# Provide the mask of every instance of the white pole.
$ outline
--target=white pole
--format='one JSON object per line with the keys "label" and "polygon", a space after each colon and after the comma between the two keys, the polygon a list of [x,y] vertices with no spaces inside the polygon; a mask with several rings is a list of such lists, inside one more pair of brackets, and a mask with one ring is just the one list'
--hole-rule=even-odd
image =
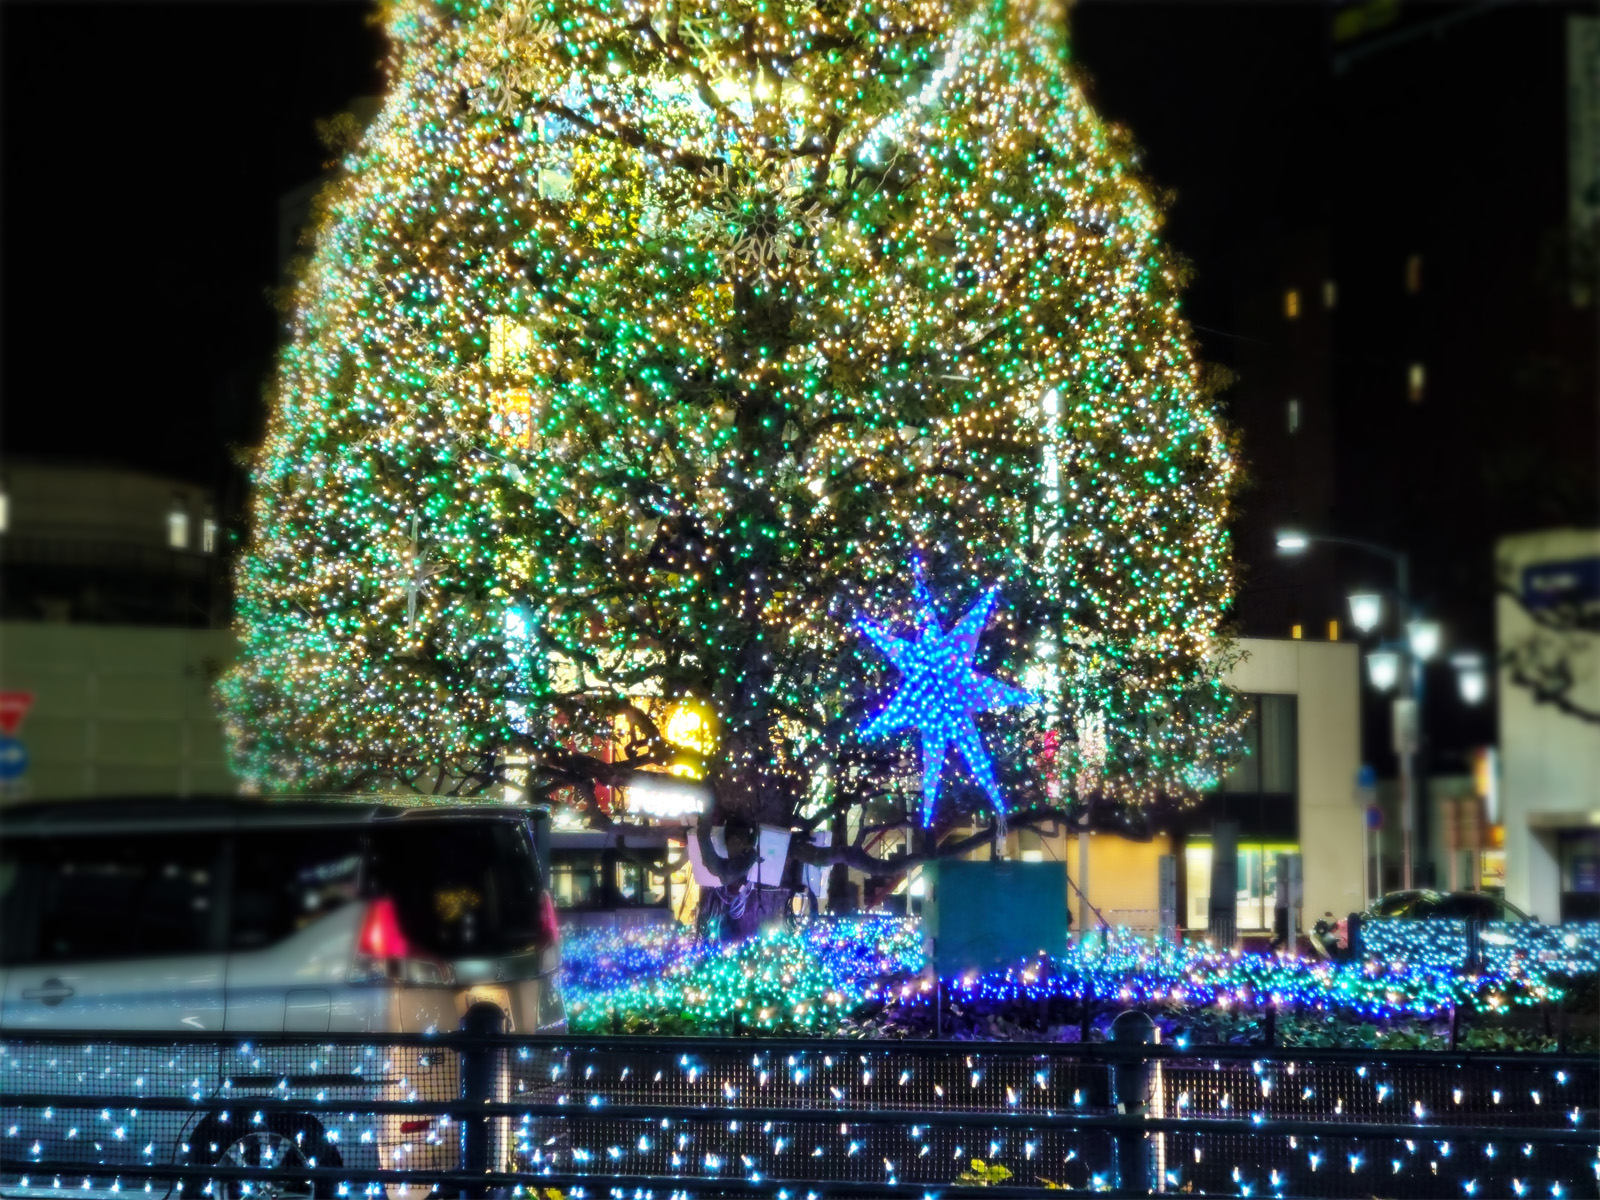
{"label": "white pole", "polygon": [[1089,883],[1089,839],[1088,818],[1086,814],[1081,820],[1079,832],[1079,878],[1078,885],[1080,893],[1080,940],[1086,940],[1089,934],[1091,916],[1088,893]]}

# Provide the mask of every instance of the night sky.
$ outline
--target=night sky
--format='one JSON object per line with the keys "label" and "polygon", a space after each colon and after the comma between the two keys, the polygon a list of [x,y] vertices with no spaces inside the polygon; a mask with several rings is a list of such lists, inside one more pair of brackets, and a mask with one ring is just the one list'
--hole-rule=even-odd
{"label": "night sky", "polygon": [[[1567,202],[1562,21],[1582,4],[1407,5],[1397,39],[1336,73],[1326,4],[1152,4],[1090,0],[1073,10],[1074,51],[1101,114],[1132,129],[1151,181],[1175,193],[1167,237],[1196,269],[1187,305],[1205,358],[1239,368],[1274,337],[1240,318],[1250,287],[1275,288],[1268,246],[1297,229],[1331,221],[1345,304],[1359,322],[1364,270],[1375,280],[1363,333],[1346,337],[1333,375],[1343,418],[1330,530],[1409,546],[1416,553],[1419,594],[1468,641],[1489,644],[1489,547],[1498,532],[1594,519],[1594,309],[1575,316],[1550,283]],[[242,510],[242,479],[229,454],[261,436],[263,387],[278,332],[265,292],[277,282],[278,197],[317,175],[326,158],[313,123],[381,90],[382,39],[367,3],[3,4],[3,54],[3,276],[0,377],[4,454],[121,463],[216,486],[231,514]],[[1427,250],[1433,324],[1405,336],[1426,341],[1441,382],[1425,408],[1406,409],[1384,391],[1402,347],[1384,314],[1406,251]],[[1269,552],[1271,513],[1260,489],[1244,492],[1238,532],[1245,632],[1270,632],[1299,587]]]}

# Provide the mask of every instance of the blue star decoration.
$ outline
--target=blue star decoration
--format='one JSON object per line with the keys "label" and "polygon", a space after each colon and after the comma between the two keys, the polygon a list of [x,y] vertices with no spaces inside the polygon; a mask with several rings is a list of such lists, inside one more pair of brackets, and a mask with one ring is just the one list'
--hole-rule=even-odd
{"label": "blue star decoration", "polygon": [[873,642],[902,674],[901,686],[888,705],[862,728],[862,737],[874,740],[905,729],[917,729],[921,739],[923,782],[922,822],[926,826],[932,819],[947,751],[953,743],[973,777],[1000,813],[1005,808],[994,766],[973,719],[976,713],[1039,702],[1034,694],[973,671],[978,641],[999,596],[999,587],[990,587],[947,633],[942,631],[919,561],[913,561],[914,597],[919,607],[915,637],[903,640],[867,619],[857,618],[856,629]]}

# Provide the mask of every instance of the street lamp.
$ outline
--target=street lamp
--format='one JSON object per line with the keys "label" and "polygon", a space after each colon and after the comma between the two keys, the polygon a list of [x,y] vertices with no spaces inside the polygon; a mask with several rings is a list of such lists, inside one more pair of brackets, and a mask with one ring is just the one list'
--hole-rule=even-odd
{"label": "street lamp", "polygon": [[1391,650],[1377,650],[1366,655],[1369,683],[1378,691],[1387,693],[1395,687],[1399,680],[1401,667],[1401,655]]}
{"label": "street lamp", "polygon": [[[1280,553],[1293,555],[1305,552],[1313,542],[1351,547],[1387,560],[1394,569],[1398,618],[1408,637],[1396,646],[1383,645],[1367,655],[1368,677],[1375,690],[1395,693],[1391,701],[1394,747],[1400,762],[1401,810],[1402,887],[1413,888],[1415,831],[1419,789],[1417,779],[1421,701],[1423,694],[1423,663],[1440,651],[1442,632],[1436,623],[1418,621],[1412,606],[1409,588],[1409,559],[1406,553],[1361,540],[1312,534],[1291,529],[1278,532],[1275,540]],[[1349,597],[1353,622],[1363,633],[1377,628],[1382,618],[1382,600],[1377,594],[1363,593]]]}
{"label": "street lamp", "polygon": [[1480,704],[1486,697],[1488,690],[1488,677],[1482,655],[1475,652],[1463,652],[1452,656],[1452,664],[1456,669],[1459,696],[1463,702],[1472,705]]}
{"label": "street lamp", "polygon": [[1442,629],[1436,621],[1412,620],[1407,625],[1407,638],[1412,655],[1421,662],[1428,662],[1438,654],[1442,643]]}
{"label": "street lamp", "polygon": [[1380,595],[1375,593],[1352,594],[1348,599],[1353,625],[1363,633],[1369,633],[1378,625],[1382,617],[1382,600]]}

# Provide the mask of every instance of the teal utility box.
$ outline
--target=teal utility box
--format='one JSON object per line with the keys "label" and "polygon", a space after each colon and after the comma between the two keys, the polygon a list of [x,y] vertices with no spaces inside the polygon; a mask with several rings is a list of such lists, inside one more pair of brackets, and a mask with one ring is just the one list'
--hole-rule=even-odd
{"label": "teal utility box", "polygon": [[952,859],[935,861],[924,865],[923,938],[928,961],[942,977],[1009,966],[1041,954],[1064,955],[1068,942],[1067,875],[1064,862],[973,861]]}

